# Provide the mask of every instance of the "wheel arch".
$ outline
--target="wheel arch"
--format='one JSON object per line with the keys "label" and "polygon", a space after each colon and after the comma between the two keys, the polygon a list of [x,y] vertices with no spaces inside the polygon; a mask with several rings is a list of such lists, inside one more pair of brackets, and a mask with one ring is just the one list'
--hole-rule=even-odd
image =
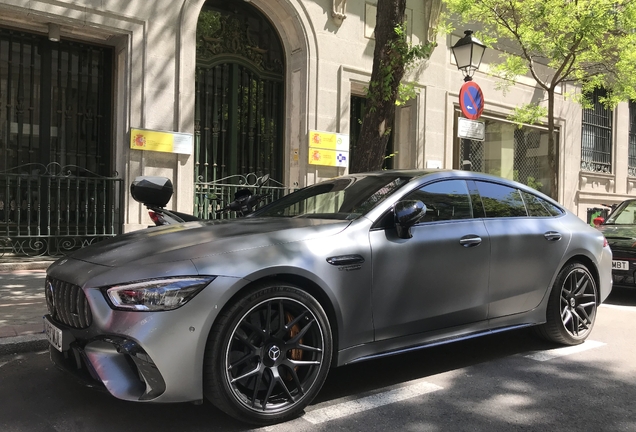
{"label": "wheel arch", "polygon": [[260,280],[276,280],[281,281],[295,285],[315,298],[323,308],[327,316],[331,328],[332,336],[333,352],[331,366],[337,364],[339,341],[339,321],[333,301],[322,288],[312,280],[299,275],[284,273],[269,276]]}
{"label": "wheel arch", "polygon": [[[587,338],[593,327],[596,318],[596,310],[600,303],[599,289],[595,289],[595,300],[593,304],[580,302],[581,298],[589,288],[589,284],[582,285],[580,291],[577,279],[577,289],[567,293],[566,306],[563,305],[563,288],[575,270],[584,268],[597,286],[599,286],[599,273],[594,260],[587,255],[579,253],[568,258],[559,268],[546,297],[545,322],[534,328],[537,335],[546,340],[565,345],[576,345],[581,343]],[[583,307],[583,317],[577,312],[572,311]],[[566,309],[570,310],[565,314]]]}
{"label": "wheel arch", "polygon": [[218,314],[220,314],[230,307],[243,296],[246,291],[261,283],[271,281],[279,281],[285,283],[291,284],[306,292],[316,299],[326,313],[331,328],[332,338],[332,353],[331,367],[336,366],[338,357],[338,351],[340,343],[339,336],[339,331],[341,319],[339,311],[335,305],[335,301],[331,297],[324,288],[310,278],[300,275],[284,272],[265,275],[250,281],[234,293],[222,307]]}
{"label": "wheel arch", "polygon": [[559,272],[568,265],[576,262],[580,263],[586,267],[592,276],[597,287],[596,292],[596,297],[597,305],[600,305],[601,301],[600,300],[600,277],[597,266],[592,259],[587,256],[583,254],[579,254],[569,258],[564,264],[560,267]]}

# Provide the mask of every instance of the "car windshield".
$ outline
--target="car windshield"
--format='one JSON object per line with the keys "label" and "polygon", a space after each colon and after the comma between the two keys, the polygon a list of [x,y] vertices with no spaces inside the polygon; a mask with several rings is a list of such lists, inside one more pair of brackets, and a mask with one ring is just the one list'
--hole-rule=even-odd
{"label": "car windshield", "polygon": [[252,217],[298,217],[345,220],[353,220],[367,213],[388,196],[397,190],[409,181],[411,177],[397,174],[393,176],[385,175],[346,176],[319,183],[300,190],[286,196],[255,212]]}
{"label": "car windshield", "polygon": [[636,200],[632,201],[627,201],[623,203],[614,211],[610,214],[605,224],[608,225],[632,225],[636,224]]}

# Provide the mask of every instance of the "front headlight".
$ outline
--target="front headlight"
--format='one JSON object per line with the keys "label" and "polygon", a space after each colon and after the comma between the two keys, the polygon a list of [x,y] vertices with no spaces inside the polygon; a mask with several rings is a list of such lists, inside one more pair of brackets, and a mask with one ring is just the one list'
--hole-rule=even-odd
{"label": "front headlight", "polygon": [[215,278],[214,277],[180,277],[146,280],[112,286],[102,289],[105,295],[114,309],[138,311],[163,311],[172,310],[180,307],[189,301]]}

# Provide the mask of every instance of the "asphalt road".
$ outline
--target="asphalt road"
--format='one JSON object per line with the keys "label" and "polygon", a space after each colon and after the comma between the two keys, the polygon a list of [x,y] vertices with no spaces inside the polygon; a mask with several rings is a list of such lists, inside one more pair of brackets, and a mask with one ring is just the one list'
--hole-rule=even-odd
{"label": "asphalt road", "polygon": [[[324,431],[560,431],[636,431],[636,365],[636,292],[614,291],[608,303],[600,308],[596,325],[588,341],[577,347],[564,349],[541,341],[526,330],[499,334],[332,370],[321,392],[302,417],[287,423],[262,429],[279,432]],[[119,401],[105,393],[81,386],[51,364],[46,352],[0,357],[0,432],[44,431],[239,431],[253,429],[228,417],[207,403],[197,406],[190,404],[154,405]]]}

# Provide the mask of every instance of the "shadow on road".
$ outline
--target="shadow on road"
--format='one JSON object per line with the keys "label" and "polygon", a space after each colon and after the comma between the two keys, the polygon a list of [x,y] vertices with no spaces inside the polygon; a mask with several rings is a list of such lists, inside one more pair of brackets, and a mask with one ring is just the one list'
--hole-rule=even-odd
{"label": "shadow on road", "polygon": [[605,302],[607,304],[617,305],[624,306],[636,306],[636,289],[630,289],[620,288],[614,287],[609,297]]}
{"label": "shadow on road", "polygon": [[523,329],[430,348],[425,348],[411,353],[392,356],[337,368],[331,370],[326,384],[313,403],[319,403],[352,395],[372,391],[401,383],[504,358],[514,355],[556,348],[560,346],[535,337],[530,329]]}

